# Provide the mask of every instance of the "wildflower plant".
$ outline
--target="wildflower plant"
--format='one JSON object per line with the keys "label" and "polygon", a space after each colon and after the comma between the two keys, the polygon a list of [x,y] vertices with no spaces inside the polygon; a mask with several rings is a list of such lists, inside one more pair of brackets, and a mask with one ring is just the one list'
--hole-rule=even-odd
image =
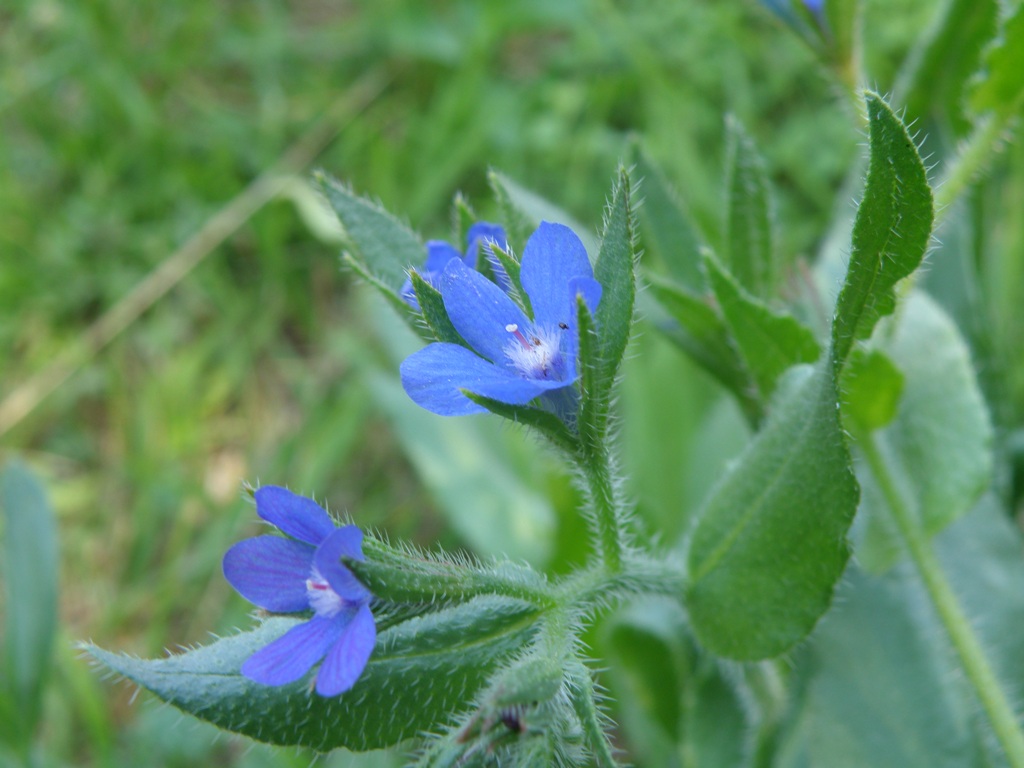
{"label": "wildflower plant", "polygon": [[[589,541],[587,557],[558,577],[519,562],[415,548],[335,521],[313,501],[274,485],[255,490],[256,513],[280,531],[234,544],[223,559],[226,580],[261,610],[256,627],[168,658],[144,661],[88,646],[96,659],[179,708],[232,731],[275,744],[359,751],[401,746],[415,766],[616,766],[634,758],[651,765],[925,765],[932,739],[954,750],[952,764],[1024,764],[1024,737],[1009,697],[1024,690],[1024,677],[983,646],[937,554],[936,537],[979,504],[992,470],[992,426],[964,341],[947,315],[913,283],[932,241],[937,214],[933,190],[913,135],[884,97],[862,94],[868,133],[867,170],[842,269],[818,273],[836,299],[816,324],[811,301],[792,295],[775,243],[769,181],[754,144],[737,120],[728,120],[723,232],[711,239],[694,225],[644,153],[616,173],[596,246],[552,206],[546,214],[499,175],[492,178],[503,222],[466,224],[466,252],[439,240],[428,243],[386,211],[326,177],[318,179],[346,234],[345,262],[381,294],[424,342],[396,371],[410,399],[440,419],[484,415],[531,431],[575,478]],[[647,285],[645,315],[730,395],[749,430],[750,441],[716,480],[697,514],[675,538],[652,529],[623,490],[616,395],[637,317],[638,282]],[[922,715],[919,724],[891,723],[885,709],[894,696]],[[894,671],[906,667],[911,683],[886,697]],[[888,727],[905,752],[871,746]],[[824,19],[839,27],[841,4],[826,2]],[[998,560],[986,542],[971,540],[977,558]],[[814,15],[820,3],[772,5]],[[1007,521],[992,519],[983,528],[997,540]],[[836,691],[861,690],[856,708]],[[637,175],[650,205],[639,208]],[[879,613],[895,618],[876,626],[867,619]],[[952,658],[963,675],[943,674]]]}

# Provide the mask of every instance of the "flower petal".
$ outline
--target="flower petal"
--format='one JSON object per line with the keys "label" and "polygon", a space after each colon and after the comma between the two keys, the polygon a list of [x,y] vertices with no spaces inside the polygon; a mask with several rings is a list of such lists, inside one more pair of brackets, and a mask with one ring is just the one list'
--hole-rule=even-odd
{"label": "flower petal", "polygon": [[328,651],[325,659],[317,674],[316,691],[323,696],[335,696],[351,689],[362,673],[374,648],[376,637],[375,623],[369,607],[364,605],[356,613],[332,648]]}
{"label": "flower petal", "polygon": [[523,328],[528,322],[521,309],[495,284],[477,272],[468,268],[459,260],[452,260],[446,266],[440,287],[446,310],[452,323],[461,336],[478,352],[490,361],[501,364],[504,359],[504,348],[511,338],[505,327],[512,325]]}
{"label": "flower petal", "polygon": [[582,296],[591,314],[595,314],[603,293],[603,289],[600,283],[595,279],[591,277],[578,277],[570,280],[569,287],[571,296],[574,302],[577,296]]}
{"label": "flower petal", "polygon": [[479,269],[479,253],[482,249],[486,255],[490,253],[489,243],[494,242],[504,250],[508,249],[506,232],[502,226],[486,222],[477,222],[470,227],[467,233],[467,249],[463,261],[470,268]]}
{"label": "flower petal", "polygon": [[449,261],[454,258],[459,259],[463,256],[454,246],[447,242],[438,240],[431,240],[426,243],[427,255],[423,268],[420,272],[424,279],[433,284],[433,279],[438,278]]}
{"label": "flower petal", "polygon": [[283,685],[300,679],[320,660],[337,641],[349,622],[343,617],[332,618],[314,617],[309,621],[298,625],[248,658],[241,667],[242,674],[256,682],[267,685]]}
{"label": "flower petal", "polygon": [[509,251],[506,232],[502,226],[486,222],[478,222],[470,227],[467,234],[468,245],[466,254],[463,260],[468,266],[480,270],[479,254],[481,250],[489,264],[496,284],[507,294],[512,290],[512,282],[504,267],[494,253],[493,244],[505,251]]}
{"label": "flower petal", "polygon": [[556,326],[560,323],[573,324],[575,292],[570,283],[576,278],[593,278],[593,271],[584,246],[576,234],[568,226],[543,222],[527,241],[522,258],[520,279],[524,290],[529,296],[536,324]]}
{"label": "flower petal", "polygon": [[289,536],[317,547],[336,527],[329,515],[313,500],[298,495],[284,488],[276,486],[263,486],[256,491],[255,498],[259,516],[274,525]]}
{"label": "flower petal", "polygon": [[361,549],[363,534],[355,525],[347,525],[334,531],[317,549],[314,558],[314,564],[317,570],[326,579],[335,593],[343,599],[350,602],[367,602],[371,596],[369,592],[355,576],[339,561],[342,556],[360,560],[364,559]]}
{"label": "flower petal", "polygon": [[422,407],[434,413],[446,416],[471,414],[486,411],[461,394],[465,390],[510,404],[525,404],[549,389],[565,386],[568,382],[560,382],[525,379],[513,373],[510,369],[493,365],[462,346],[446,343],[433,343],[410,356],[402,363],[400,370],[403,387],[412,400]]}
{"label": "flower petal", "polygon": [[309,609],[306,585],[313,563],[315,549],[307,544],[277,536],[265,535],[239,542],[231,547],[226,553],[223,560],[223,571],[226,579],[243,597],[258,606],[272,612],[287,613],[304,611]]}
{"label": "flower petal", "polygon": [[476,222],[469,229],[467,233],[467,253],[482,245],[485,241],[495,241],[502,250],[507,249],[507,237],[505,229],[500,225],[487,222]]}

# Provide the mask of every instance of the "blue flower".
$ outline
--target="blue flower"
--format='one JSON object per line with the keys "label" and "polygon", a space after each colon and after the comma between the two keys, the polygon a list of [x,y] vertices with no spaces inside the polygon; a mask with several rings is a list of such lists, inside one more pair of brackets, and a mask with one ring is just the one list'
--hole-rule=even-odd
{"label": "blue flower", "polygon": [[255,494],[258,515],[292,538],[268,534],[236,543],[224,556],[223,571],[230,584],[246,599],[265,610],[276,613],[314,612],[312,617],[250,656],[240,669],[245,676],[264,685],[283,685],[300,679],[323,658],[316,680],[316,692],[323,696],[335,696],[351,688],[362,673],[376,642],[376,627],[369,606],[371,594],[341,562],[341,556],[362,560],[362,532],[353,524],[338,528],[318,504],[278,486],[263,486]]}
{"label": "blue flower", "polygon": [[534,311],[532,320],[500,287],[455,258],[447,263],[438,286],[451,323],[473,350],[457,344],[436,342],[408,357],[401,366],[401,379],[406,392],[417,404],[439,415],[463,415],[486,410],[463,395],[463,390],[509,404],[525,404],[541,396],[558,415],[566,416],[565,388],[572,388],[577,378],[578,336],[576,298],[581,295],[592,313],[596,310],[602,293],[581,240],[567,226],[543,222],[527,241],[521,261],[520,281]]}
{"label": "blue flower", "polygon": [[[453,259],[460,260],[470,269],[478,269],[479,252],[482,248],[499,282],[506,291],[511,285],[504,270],[493,254],[491,247],[492,242],[504,251],[508,249],[506,233],[500,225],[483,222],[479,222],[472,225],[467,233],[467,248],[465,254],[461,254],[454,246],[445,241],[433,240],[427,242],[427,258],[422,268],[416,271],[428,284],[437,287],[446,266]],[[402,299],[417,311],[419,306],[410,277],[405,281],[400,292]]]}
{"label": "blue flower", "polygon": [[806,25],[795,11],[794,4],[801,4],[815,16],[820,24],[824,22],[824,0],[762,0],[762,4],[787,24],[799,31],[806,31]]}

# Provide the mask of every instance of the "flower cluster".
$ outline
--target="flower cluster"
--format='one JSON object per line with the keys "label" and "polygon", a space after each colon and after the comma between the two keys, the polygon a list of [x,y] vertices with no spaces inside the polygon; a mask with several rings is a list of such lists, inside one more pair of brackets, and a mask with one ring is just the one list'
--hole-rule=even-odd
{"label": "flower cluster", "polygon": [[[527,239],[516,286],[495,259],[491,263],[492,280],[476,268],[481,249],[493,259],[493,246],[508,250],[503,228],[482,222],[470,228],[466,254],[441,241],[429,242],[427,261],[420,275],[439,290],[451,324],[468,346],[437,341],[410,356],[400,367],[403,386],[414,402],[439,415],[469,414],[486,410],[465,395],[470,393],[517,406],[535,401],[568,420],[576,410],[578,369],[578,300],[582,300],[593,314],[603,293],[581,240],[566,226],[545,222]],[[264,535],[237,543],[224,555],[223,568],[226,579],[242,596],[268,612],[312,615],[248,658],[240,670],[246,677],[265,685],[283,685],[303,679],[316,664],[315,689],[321,696],[336,696],[350,689],[362,674],[376,643],[376,627],[370,607],[371,594],[342,562],[342,558],[362,560],[362,533],[353,525],[338,526],[318,504],[278,486],[264,486],[255,492],[257,514],[285,535]],[[416,307],[410,282],[402,291],[403,298]],[[525,294],[526,310],[513,297]]]}
{"label": "flower cluster", "polygon": [[532,309],[532,319],[509,295],[509,287],[496,284],[458,259],[449,259],[437,284],[451,323],[470,348],[447,342],[436,342],[408,357],[401,366],[401,380],[406,391],[417,404],[439,415],[463,415],[486,410],[463,394],[468,392],[508,404],[521,405],[538,398],[559,415],[566,416],[566,389],[573,386],[578,377],[577,297],[581,297],[593,313],[601,298],[601,285],[596,281],[584,245],[571,229],[563,225],[543,222],[528,240],[522,256],[520,282]]}
{"label": "flower cluster", "polygon": [[323,696],[335,696],[350,689],[362,673],[376,642],[376,628],[369,604],[372,595],[341,562],[341,557],[362,560],[362,531],[350,524],[339,528],[318,504],[278,486],[263,486],[255,494],[258,515],[288,536],[264,535],[237,543],[224,555],[223,568],[226,579],[245,599],[272,613],[313,613],[312,617],[252,655],[242,666],[243,675],[265,685],[283,685],[303,678],[316,663],[323,660],[316,677],[316,692]]}

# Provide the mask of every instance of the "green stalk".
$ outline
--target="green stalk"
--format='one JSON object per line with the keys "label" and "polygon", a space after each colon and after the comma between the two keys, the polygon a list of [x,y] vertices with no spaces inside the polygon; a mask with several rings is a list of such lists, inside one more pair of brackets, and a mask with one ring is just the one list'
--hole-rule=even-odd
{"label": "green stalk", "polygon": [[979,121],[973,133],[966,139],[957,155],[949,164],[943,179],[936,189],[935,200],[936,211],[940,217],[986,166],[1008,125],[1008,120],[1000,115],[989,115]]}
{"label": "green stalk", "polygon": [[583,444],[577,464],[583,476],[588,496],[597,547],[608,573],[614,574],[621,571],[623,548],[622,523],[618,495],[616,489],[616,480],[607,448],[603,444],[595,445]]}
{"label": "green stalk", "polygon": [[959,657],[968,681],[973,688],[985,711],[1012,768],[1024,768],[1024,737],[1012,708],[1005,696],[975,634],[939,564],[928,537],[914,521],[911,511],[895,483],[872,435],[858,435],[858,444],[883,494],[904,544],[925,586],[931,600]]}
{"label": "green stalk", "polygon": [[572,683],[571,690],[572,702],[580,721],[590,747],[594,764],[600,768],[617,768],[619,764],[615,758],[595,701],[595,691],[589,670],[580,662],[572,664],[573,669],[569,674]]}

